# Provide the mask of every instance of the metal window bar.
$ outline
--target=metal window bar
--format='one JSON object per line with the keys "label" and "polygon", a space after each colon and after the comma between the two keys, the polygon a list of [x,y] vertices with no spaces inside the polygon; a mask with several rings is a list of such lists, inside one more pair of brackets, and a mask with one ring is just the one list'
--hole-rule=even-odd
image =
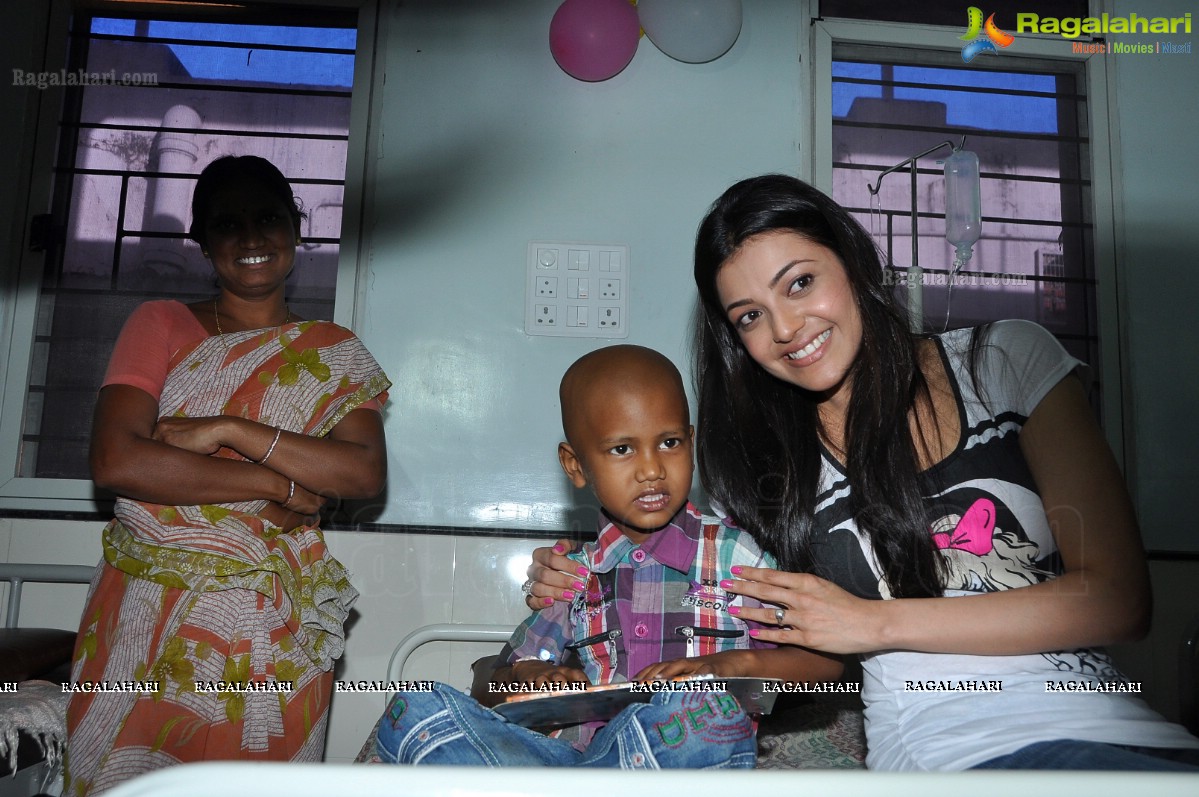
{"label": "metal window bar", "polygon": [[[892,88],[910,88],[920,90],[932,90],[944,92],[981,93],[998,95],[1035,97],[1059,101],[1070,100],[1077,101],[1086,99],[1086,95],[1067,92],[1059,94],[1054,92],[996,87],[977,86],[962,84],[936,84],[897,80],[887,80],[833,75],[830,81],[834,83],[887,87]],[[877,62],[856,62],[837,59],[843,63],[858,63],[866,65],[877,65]],[[911,65],[897,63],[892,65],[904,67]]]}
{"label": "metal window bar", "polygon": [[232,41],[205,39],[193,39],[147,36],[113,34],[90,32],[86,36],[93,41],[103,40],[126,43],[173,44],[191,47],[200,47],[265,50],[303,53],[345,55],[353,56],[357,53],[353,49],[318,47],[306,45],[280,44],[265,42]]}
{"label": "metal window bar", "polygon": [[[59,297],[71,295],[127,296],[131,299],[168,298],[193,299],[178,290],[160,292],[119,287],[122,248],[127,238],[186,240],[186,233],[130,229],[127,215],[132,179],[195,179],[198,175],[151,171],[79,168],[78,151],[83,133],[94,130],[110,130],[125,133],[188,133],[216,137],[348,142],[348,133],[292,132],[283,130],[195,129],[82,120],[84,89],[68,91],[60,124],[59,166],[53,171],[61,187],[55,191],[51,216],[64,226],[70,218],[76,180],[83,175],[114,177],[119,179],[117,217],[108,290],[68,287],[60,284],[67,249],[61,226],[48,244],[45,259],[45,275],[40,294],[51,308]],[[87,401],[96,387],[58,383],[47,366],[54,356],[51,345],[70,344],[78,335],[35,334],[35,351],[40,349],[41,376],[34,376],[27,388],[27,417],[21,440],[32,445],[20,458],[39,463],[38,448],[41,442],[85,444],[87,437],[61,428],[58,434],[47,433],[39,420],[50,395],[70,395]],[[91,18],[123,15],[84,12],[76,18],[76,29],[84,32],[71,38],[69,60],[71,68],[87,68],[91,42],[95,41],[156,45],[180,44],[192,47],[269,50],[310,54],[356,55],[354,49],[266,43],[91,33]],[[194,82],[174,82],[126,87],[150,90],[187,92],[190,96],[253,95],[349,99],[351,89],[246,83],[222,83],[202,77]],[[306,22],[323,18],[329,27],[354,28],[354,15],[341,12],[323,15],[314,9],[297,9]],[[257,21],[248,18],[226,19],[172,14],[169,8],[155,18],[173,18],[194,22],[252,24]],[[289,178],[291,185],[344,186],[344,179]],[[307,235],[306,244],[340,246],[340,237]],[[276,17],[261,22],[279,27]],[[21,474],[27,471],[26,463],[19,465]],[[139,32],[147,31],[145,25],[138,25]],[[40,475],[42,465],[33,465]]]}
{"label": "metal window bar", "polygon": [[[188,234],[153,231],[126,227],[125,222],[130,178],[149,179],[166,178],[194,180],[199,176],[191,173],[110,170],[87,168],[66,167],[55,170],[57,174],[73,177],[79,175],[117,176],[121,180],[118,202],[118,213],[116,223],[116,236],[110,278],[110,291],[119,291],[120,262],[125,238],[130,237],[175,240],[190,240]],[[344,180],[313,178],[288,178],[291,185],[319,185],[344,186]],[[340,238],[308,236],[307,242],[317,244],[331,244],[340,245]],[[209,131],[176,127],[175,131],[205,133]],[[299,136],[275,135],[280,139],[299,138]]]}

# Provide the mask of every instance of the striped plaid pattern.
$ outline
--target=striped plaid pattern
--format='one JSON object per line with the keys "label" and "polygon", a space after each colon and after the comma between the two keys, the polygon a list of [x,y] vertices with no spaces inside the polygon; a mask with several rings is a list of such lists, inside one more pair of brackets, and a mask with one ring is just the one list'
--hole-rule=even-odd
{"label": "striped plaid pattern", "polygon": [[[775,567],[774,560],[761,551],[748,533],[702,517],[690,503],[667,525],[638,547],[610,522],[601,529],[596,542],[587,544],[574,557],[592,571],[586,588],[571,604],[557,603],[532,615],[514,633],[500,658],[510,663],[529,656],[561,662],[575,649],[590,682],[597,684],[627,681],[644,668],[658,662],[728,650],[772,646],[749,637],[747,630],[758,626],[727,613],[730,597],[732,605],[760,606],[756,601],[724,593],[718,581],[730,578],[732,566]],[[690,638],[678,629],[692,629]]]}

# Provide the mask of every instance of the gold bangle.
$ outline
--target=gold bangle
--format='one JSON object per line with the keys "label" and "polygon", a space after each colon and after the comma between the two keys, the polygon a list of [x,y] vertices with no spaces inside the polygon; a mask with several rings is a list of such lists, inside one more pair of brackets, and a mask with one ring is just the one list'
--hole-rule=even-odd
{"label": "gold bangle", "polygon": [[266,463],[266,462],[272,454],[281,437],[282,432],[282,428],[277,428],[276,433],[272,441],[265,454],[257,463],[261,465]]}
{"label": "gold bangle", "polygon": [[286,508],[290,509],[289,503],[293,499],[296,485],[294,480],[289,480],[289,490],[288,495],[282,506]]}

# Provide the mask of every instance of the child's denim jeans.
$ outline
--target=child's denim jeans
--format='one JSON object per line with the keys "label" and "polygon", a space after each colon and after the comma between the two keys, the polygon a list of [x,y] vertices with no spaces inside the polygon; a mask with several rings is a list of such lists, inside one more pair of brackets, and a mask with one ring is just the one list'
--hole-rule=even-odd
{"label": "child's denim jeans", "polygon": [[392,699],[378,727],[378,753],[383,760],[391,763],[453,765],[600,767],[631,769],[682,768],[752,768],[756,762],[756,735],[753,721],[734,698],[722,692],[656,692],[650,702],[627,707],[598,732],[585,751],[579,751],[568,741],[549,737],[510,722],[450,686],[438,683],[431,692],[400,692]]}

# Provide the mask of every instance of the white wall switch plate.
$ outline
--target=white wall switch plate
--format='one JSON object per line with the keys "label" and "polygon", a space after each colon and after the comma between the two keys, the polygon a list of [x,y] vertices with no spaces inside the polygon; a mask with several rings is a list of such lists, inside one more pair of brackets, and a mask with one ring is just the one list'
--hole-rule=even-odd
{"label": "white wall switch plate", "polygon": [[525,330],[528,335],[583,337],[614,339],[628,337],[630,284],[629,279],[629,247],[621,244],[589,244],[572,242],[530,241],[528,245],[526,279]]}

